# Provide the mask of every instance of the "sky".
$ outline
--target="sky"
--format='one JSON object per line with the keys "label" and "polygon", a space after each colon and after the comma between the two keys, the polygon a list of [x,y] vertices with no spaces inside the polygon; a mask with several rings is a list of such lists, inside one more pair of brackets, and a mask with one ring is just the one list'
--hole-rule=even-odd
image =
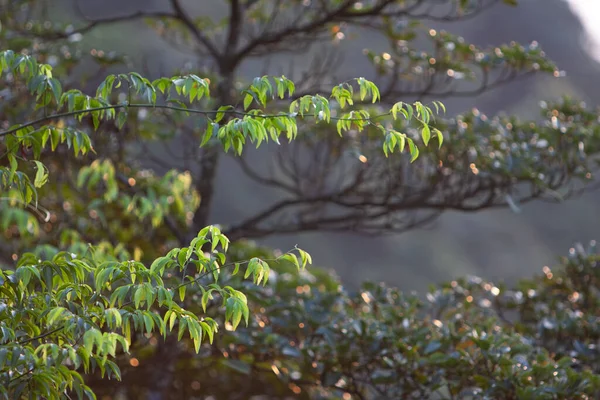
{"label": "sky", "polygon": [[600,62],[600,0],[567,0],[571,8],[581,21],[586,31],[587,35],[583,40],[590,53],[596,60]]}

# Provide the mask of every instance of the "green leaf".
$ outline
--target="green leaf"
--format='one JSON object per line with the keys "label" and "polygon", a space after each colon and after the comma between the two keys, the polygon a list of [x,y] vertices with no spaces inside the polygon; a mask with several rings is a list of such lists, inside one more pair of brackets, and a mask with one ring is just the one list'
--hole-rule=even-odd
{"label": "green leaf", "polygon": [[67,312],[67,310],[63,307],[57,307],[53,309],[48,313],[47,321],[48,325],[52,325],[59,320],[63,313]]}
{"label": "green leaf", "polygon": [[300,269],[300,265],[298,260],[297,257],[293,254],[289,253],[282,256],[281,259],[286,260],[290,262],[294,265],[295,265],[298,270]]}
{"label": "green leaf", "polygon": [[379,99],[380,101],[380,92],[376,85],[372,83],[370,83],[370,87],[372,95],[372,103],[376,103]]}
{"label": "green leaf", "polygon": [[12,183],[14,176],[14,175],[17,170],[18,166],[18,162],[15,156],[11,153],[8,153],[8,158],[10,166],[10,174],[7,181]]}
{"label": "green leaf", "polygon": [[171,313],[169,317],[169,330],[172,331],[174,326],[177,319],[177,315],[174,311],[170,310]]}
{"label": "green leaf", "polygon": [[135,292],[134,295],[134,300],[135,308],[138,309],[139,309],[140,304],[143,299],[145,293],[142,286],[140,285],[138,285],[138,287]]}
{"label": "green leaf", "polygon": [[201,147],[205,146],[209,141],[210,139],[218,134],[219,130],[220,127],[218,123],[214,122],[215,123],[209,123],[206,130],[200,146]]}
{"label": "green leaf", "polygon": [[227,313],[234,331],[238,326],[241,321],[243,313],[242,310],[242,305],[239,299],[234,297],[228,297],[226,304],[226,319],[227,317]]}
{"label": "green leaf", "polygon": [[401,102],[399,102],[394,104],[391,110],[392,115],[394,120],[396,120],[398,111],[402,109],[403,107],[403,103]]}
{"label": "green leaf", "polygon": [[159,257],[151,264],[150,270],[157,273],[161,276],[164,272],[165,268],[173,262],[173,260],[169,257]]}
{"label": "green leaf", "polygon": [[364,85],[360,85],[359,92],[361,102],[362,101],[365,99],[367,92],[367,90],[365,86]]}
{"label": "green leaf", "polygon": [[96,329],[93,328],[88,330],[84,333],[83,339],[84,347],[87,352],[92,352],[94,344],[96,344],[100,346],[102,342],[102,333]]}
{"label": "green leaf", "polygon": [[411,156],[411,162],[413,162],[417,159],[419,155],[419,151],[415,144],[413,140],[409,138],[406,138],[407,142],[408,140],[409,149]]}
{"label": "green leaf", "polygon": [[178,262],[181,267],[184,267],[187,263],[191,254],[189,251],[190,249],[186,247],[187,248],[183,248],[179,251],[178,258]]}
{"label": "green leaf", "polygon": [[36,165],[37,169],[34,184],[36,188],[39,188],[43,186],[48,180],[48,175],[47,171],[45,167],[40,161],[34,160],[34,162]]}
{"label": "green leaf", "polygon": [[60,142],[61,138],[61,131],[58,129],[55,128],[51,129],[51,150],[54,151],[55,151],[57,147]]}
{"label": "green leaf", "polygon": [[438,148],[442,148],[441,147],[443,143],[443,136],[442,132],[438,129],[434,128],[434,132],[437,136],[439,144],[438,143]]}
{"label": "green leaf", "polygon": [[246,271],[244,275],[244,279],[246,279],[251,275],[252,275],[258,265],[258,258],[254,257],[248,263],[248,267],[247,265]]}
{"label": "green leaf", "polygon": [[143,320],[146,331],[147,335],[148,334],[152,333],[154,325],[154,323],[152,317],[146,313],[144,313],[143,316]]}
{"label": "green leaf", "polygon": [[[223,118],[225,114],[224,110],[225,111],[234,109],[234,107],[230,105],[227,105],[219,107],[215,120],[216,123],[220,122]],[[247,109],[246,105],[245,108],[246,109]]]}
{"label": "green leaf", "polygon": [[431,135],[430,129],[428,125],[424,123],[422,129],[422,138],[426,146],[427,145],[428,145]]}
{"label": "green leaf", "polygon": [[442,103],[444,102],[438,101],[437,103],[445,114],[446,112],[446,108],[444,104]]}
{"label": "green leaf", "polygon": [[111,321],[114,320],[114,324],[109,323],[109,326],[120,327],[122,324],[122,317],[119,311],[115,308],[107,308],[105,312],[107,320],[107,321]]}
{"label": "green leaf", "polygon": [[214,339],[214,331],[209,325],[209,324],[203,321],[200,321],[200,325],[205,333],[209,338],[209,343],[212,344]]}
{"label": "green leaf", "polygon": [[407,115],[405,116],[407,120],[408,121],[410,122],[411,121],[413,117],[414,111],[413,107],[409,104],[406,104]]}
{"label": "green leaf", "polygon": [[178,337],[178,341],[181,341],[182,338],[184,333],[187,328],[188,322],[186,318],[181,318],[179,321]]}
{"label": "green leaf", "polygon": [[280,99],[283,99],[285,96],[285,92],[286,88],[284,82],[282,78],[277,78],[277,94]]}
{"label": "green leaf", "polygon": [[206,312],[206,310],[208,302],[212,296],[211,295],[210,291],[204,291],[202,296],[201,299],[201,305],[204,312]]}
{"label": "green leaf", "polygon": [[120,111],[117,117],[117,125],[118,129],[122,129],[127,119],[127,111],[125,110],[121,110],[123,111]]}
{"label": "green leaf", "polygon": [[235,263],[235,265],[234,269],[232,273],[232,275],[236,275],[239,271],[240,265],[240,263]]}
{"label": "green leaf", "polygon": [[307,252],[303,250],[298,248],[297,250],[300,256],[302,265],[301,265],[303,269],[305,268],[307,264],[312,264],[312,257]]}
{"label": "green leaf", "polygon": [[247,94],[244,99],[244,110],[247,110],[252,102],[253,100],[253,96],[249,94]]}
{"label": "green leaf", "polygon": [[62,88],[60,83],[57,79],[53,78],[49,78],[47,82],[51,90],[56,103],[59,104],[60,102],[61,97],[62,93]]}

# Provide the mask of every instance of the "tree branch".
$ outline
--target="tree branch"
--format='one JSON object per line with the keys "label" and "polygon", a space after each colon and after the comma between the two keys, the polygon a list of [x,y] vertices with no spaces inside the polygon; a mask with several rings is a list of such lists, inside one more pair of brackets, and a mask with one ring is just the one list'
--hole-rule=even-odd
{"label": "tree branch", "polygon": [[229,25],[229,29],[225,46],[226,52],[231,53],[235,53],[239,40],[243,25],[242,7],[240,4],[239,0],[231,0]]}
{"label": "tree branch", "polygon": [[[411,2],[398,4],[395,0],[381,0],[376,2],[370,7],[357,8],[354,1],[345,1],[333,10],[329,9],[326,2],[320,2],[321,7],[316,6],[312,8],[305,6],[295,12],[296,18],[291,22],[283,23],[281,29],[275,31],[268,29],[274,25],[274,20],[270,19],[259,35],[249,41],[236,55],[236,63],[249,56],[261,55],[267,52],[280,52],[291,47],[296,48],[305,44],[309,46],[313,44],[316,38],[327,30],[330,24],[343,22],[352,25],[366,26],[382,31],[382,24],[373,22],[388,19],[405,18],[446,22],[452,22],[472,18],[489,9],[501,0],[478,0],[475,6],[466,11],[458,5],[458,0],[445,0],[441,1],[417,0]],[[444,4],[450,4],[450,10],[444,14],[433,14],[434,6],[438,7]],[[302,24],[303,16],[314,10],[312,17]],[[421,9],[429,3],[428,10],[416,13]],[[264,47],[264,52],[258,49]]]}
{"label": "tree branch", "polygon": [[80,6],[79,0],[75,0],[76,10],[89,24],[83,27],[77,29],[69,33],[53,33],[54,38],[65,38],[74,33],[85,33],[101,25],[130,21],[143,18],[170,18],[180,21],[190,32],[200,45],[204,47],[209,53],[213,57],[217,60],[220,59],[221,55],[216,47],[193,22],[181,5],[179,0],[169,0],[174,12],[175,13],[139,11],[127,15],[102,18],[91,18],[85,15]]}
{"label": "tree branch", "polygon": [[221,60],[221,55],[214,43],[209,40],[203,33],[194,23],[189,16],[185,11],[181,5],[179,0],[170,0],[171,5],[175,12],[175,17],[185,25],[200,44],[204,46],[211,55],[217,60]]}

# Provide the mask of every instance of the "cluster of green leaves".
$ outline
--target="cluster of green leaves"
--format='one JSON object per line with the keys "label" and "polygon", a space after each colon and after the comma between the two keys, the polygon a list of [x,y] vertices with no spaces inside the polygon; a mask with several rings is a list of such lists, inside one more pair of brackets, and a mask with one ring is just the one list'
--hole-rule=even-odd
{"label": "cluster of green leaves", "polygon": [[[172,398],[216,395],[249,398],[255,395],[277,398],[293,395],[299,398],[323,399],[356,398],[456,399],[461,398],[494,399],[593,399],[600,389],[597,318],[595,314],[600,298],[598,255],[578,248],[564,259],[560,267],[552,270],[545,268],[542,277],[523,281],[513,288],[503,287],[473,276],[432,288],[425,299],[380,285],[367,283],[355,294],[342,289],[337,279],[316,268],[298,271],[292,262],[279,266],[277,276],[264,287],[248,287],[246,294],[255,308],[248,327],[220,335],[212,345],[203,347],[197,357],[181,363],[174,377]],[[138,384],[143,385],[143,373],[125,385],[98,393],[112,394],[111,390],[131,390]],[[231,251],[239,256],[254,252],[269,257],[261,251],[239,243]],[[216,374],[209,376],[202,371],[217,369]]]}
{"label": "cluster of green leaves", "polygon": [[38,220],[39,216],[31,213],[15,200],[11,198],[11,192],[8,192],[8,196],[1,199],[10,207],[4,207],[2,212],[0,212],[0,229],[6,232],[13,231],[20,236],[37,235],[39,232],[39,224]]}
{"label": "cluster of green leaves", "polygon": [[[98,86],[95,98],[75,89],[63,92],[60,82],[52,76],[51,65],[37,63],[32,57],[7,50],[0,53],[0,74],[11,74],[23,78],[31,94],[36,96],[36,108],[43,108],[44,116],[32,121],[15,125],[6,130],[0,132],[5,141],[7,158],[11,167],[0,167],[1,184],[3,188],[14,186],[21,188],[22,200],[29,204],[36,192],[34,187],[39,187],[48,180],[45,168],[38,160],[47,143],[51,142],[51,150],[55,151],[59,143],[66,143],[76,155],[94,150],[88,132],[58,124],[45,124],[66,117],[75,116],[80,122],[87,116],[91,117],[94,129],[98,129],[101,121],[114,119],[119,129],[125,124],[130,108],[159,108],[201,114],[207,117],[207,128],[201,146],[207,144],[212,137],[220,140],[226,152],[232,147],[239,156],[247,139],[258,146],[263,142],[271,139],[277,142],[279,135],[286,131],[288,139],[293,140],[297,132],[296,120],[298,112],[302,118],[308,112],[318,120],[330,121],[332,111],[327,99],[319,95],[306,95],[290,104],[290,113],[266,114],[260,109],[237,111],[230,106],[220,106],[213,120],[210,116],[216,112],[191,109],[174,94],[191,104],[211,95],[209,81],[193,75],[158,79],[152,82],[137,73],[110,75]],[[247,99],[256,100],[264,109],[268,99],[293,94],[295,85],[285,77],[274,78],[274,86],[268,76],[256,79],[246,92],[245,110],[251,105]],[[33,185],[27,175],[18,171],[18,151],[23,148],[32,148],[38,173]],[[357,110],[357,116],[351,114],[347,117],[338,118],[338,133],[350,129],[352,123],[360,129],[369,124],[373,124],[371,115],[365,110]],[[396,147],[396,137],[400,137],[402,141],[408,140],[413,161],[418,156],[417,149],[411,139],[400,133],[389,134],[381,124],[376,124],[390,139],[383,144],[386,155]],[[422,140],[427,144],[430,137],[428,124],[433,114],[431,108],[415,103],[415,116],[423,125]],[[367,95],[371,96],[374,104],[379,98],[379,91],[373,83],[363,78],[358,78],[359,99],[364,100]],[[384,115],[392,115],[395,120],[399,112],[409,119],[413,117],[413,108],[408,104],[405,111],[402,104],[396,105]],[[339,97],[352,99],[352,92],[346,89],[332,91],[332,97],[339,101]],[[110,101],[119,96],[113,90],[125,87],[126,101],[115,104]],[[225,114],[242,115],[231,119],[223,126],[218,125]],[[163,103],[157,102],[157,92],[166,96]],[[135,99],[146,101],[137,103]],[[405,146],[399,145],[402,152]]]}
{"label": "cluster of green leaves", "polygon": [[[407,143],[411,157],[411,162],[417,159],[419,151],[412,138],[406,134],[389,128],[389,124],[384,124],[372,121],[390,115],[395,122],[400,113],[407,122],[417,121],[421,126],[421,137],[425,145],[429,144],[432,129],[436,136],[440,148],[443,142],[443,133],[436,128],[430,128],[431,119],[434,114],[431,108],[417,101],[413,105],[401,102],[395,103],[389,111],[383,114],[379,114],[373,118],[366,109],[354,110],[343,114],[337,120],[337,132],[341,136],[344,131],[349,132],[354,126],[359,133],[372,124],[383,134],[382,148],[386,157],[398,147],[399,151],[403,152]],[[348,105],[353,105],[355,96],[353,86],[346,82],[332,88],[331,98],[337,101],[342,111]],[[372,103],[376,103],[381,97],[379,90],[375,84],[363,78],[356,78],[359,88],[359,98],[362,102],[368,94],[372,98]],[[328,101],[322,97],[317,96],[317,105],[313,105],[314,111],[319,119],[325,119],[328,123],[331,118],[328,108]],[[312,107],[307,95],[296,101],[290,106],[290,111],[298,109],[301,114]],[[445,106],[440,101],[434,101],[433,104],[438,114],[441,110],[445,112]],[[312,102],[316,100],[311,97]]]}
{"label": "cluster of green leaves", "polygon": [[[560,201],[567,196],[572,188],[559,186],[573,177],[585,183],[593,180],[597,161],[593,155],[600,147],[600,125],[597,118],[597,110],[592,109],[583,102],[566,97],[557,102],[541,102],[541,113],[544,118],[540,121],[523,121],[516,117],[489,117],[475,109],[458,117],[456,120],[439,122],[433,126],[452,135],[458,140],[440,149],[434,162],[441,162],[446,173],[460,171],[499,181],[514,178],[530,183],[535,196],[545,196],[551,199]],[[517,200],[512,208],[518,210]]]}
{"label": "cluster of green leaves", "polygon": [[[156,259],[149,267],[137,261],[109,261],[93,250],[82,256],[60,250],[47,259],[40,259],[36,254],[26,253],[18,260],[15,270],[0,270],[0,330],[2,334],[0,342],[0,394],[9,400],[26,396],[41,396],[47,398],[59,398],[74,392],[80,398],[94,398],[93,392],[85,385],[80,371],[88,373],[98,368],[103,376],[120,378],[120,370],[113,360],[119,353],[128,353],[133,331],[148,334],[155,332],[163,338],[177,327],[179,341],[187,332],[197,352],[203,340],[208,339],[212,343],[219,324],[213,318],[192,312],[182,307],[187,289],[193,287],[203,292],[201,305],[205,310],[209,302],[219,300],[225,312],[224,322],[236,329],[242,319],[248,324],[249,310],[246,295],[229,285],[221,286],[219,278],[222,269],[231,266],[225,262],[229,241],[216,226],[204,228],[191,242],[189,247],[172,249],[166,256]],[[269,267],[266,261],[256,258],[247,261],[230,264],[236,268],[229,275],[237,275],[242,264],[245,268],[244,279],[251,277],[255,283],[268,283]],[[283,257],[294,261],[298,268],[304,268],[311,260],[302,249],[295,249],[301,261],[292,253],[286,253]]]}
{"label": "cluster of green leaves", "polygon": [[[166,216],[185,215],[198,207],[200,199],[197,193],[193,189],[189,173],[181,173],[175,170],[170,170],[157,180],[150,171],[140,171],[135,177],[127,178],[123,177],[119,178],[111,161],[107,159],[102,160],[97,159],[88,166],[80,168],[77,178],[77,187],[82,188],[96,195],[86,204],[88,213],[91,213],[106,226],[111,223],[107,217],[105,209],[114,202],[118,202],[118,207],[126,213],[135,216],[141,221],[149,219],[153,227],[158,227]],[[126,190],[118,189],[120,181]],[[143,188],[136,191],[136,186]]]}
{"label": "cluster of green leaves", "polygon": [[[526,46],[513,42],[492,48],[486,49],[467,42],[461,37],[443,30],[425,29],[425,35],[420,35],[425,28],[417,21],[404,24],[398,24],[390,20],[385,22],[385,29],[392,45],[386,52],[379,53],[369,50],[365,53],[380,75],[401,74],[414,74],[416,78],[427,80],[435,76],[439,76],[451,82],[462,81],[475,81],[481,78],[482,73],[490,83],[499,83],[503,78],[495,82],[492,71],[504,68],[508,69],[513,76],[518,73],[543,72],[553,74],[557,77],[561,74],[554,63],[547,58],[545,53],[536,41]],[[416,38],[422,37],[431,44],[424,46],[429,51],[423,51],[423,45],[419,48],[413,47],[413,42]]]}
{"label": "cluster of green leaves", "polygon": [[[101,252],[91,248],[83,249],[79,232],[65,231],[63,243],[70,242],[76,253],[65,252],[51,246],[43,246],[19,256],[15,268],[0,270],[0,328],[3,332],[0,348],[0,379],[4,384],[1,393],[7,398],[30,396],[58,398],[73,392],[80,398],[94,396],[80,374],[100,369],[101,375],[120,378],[120,370],[114,360],[118,352],[128,353],[133,332],[157,333],[164,338],[178,326],[178,341],[188,332],[197,353],[206,337],[212,342],[218,326],[216,319],[203,315],[212,299],[221,299],[225,323],[235,330],[243,319],[248,325],[250,314],[246,295],[232,286],[219,284],[220,271],[225,265],[229,241],[217,227],[207,227],[185,248],[176,248],[153,261],[149,267],[139,261],[140,253],[127,261],[119,260],[116,248],[104,244]],[[118,129],[124,128],[131,108],[151,108],[200,114],[208,118],[204,146],[213,138],[220,140],[226,151],[232,146],[239,155],[247,139],[259,145],[270,138],[276,141],[283,131],[292,141],[296,131],[297,106],[301,117],[307,113],[318,120],[330,121],[332,110],[327,99],[319,95],[302,97],[290,105],[290,113],[264,114],[268,99],[293,94],[294,84],[285,78],[258,78],[246,93],[263,108],[241,111],[226,105],[214,112],[193,109],[188,106],[210,96],[210,82],[193,75],[158,79],[152,82],[136,73],[110,75],[98,86],[95,97],[76,89],[63,90],[50,65],[38,63],[31,57],[8,50],[0,53],[0,73],[13,81],[21,79],[34,100],[39,118],[11,126],[0,133],[8,165],[0,167],[2,192],[9,207],[2,207],[2,226],[5,231],[16,229],[16,234],[28,233],[35,238],[39,229],[22,209],[37,206],[38,189],[50,180],[49,169],[40,161],[46,152],[57,152],[65,143],[75,157],[94,152],[91,135],[103,123],[114,120]],[[138,184],[135,178],[121,177],[110,159],[98,158],[88,166],[82,165],[78,172],[76,187],[85,189],[93,199],[86,205],[91,218],[108,225],[111,218],[99,210],[115,202],[142,221],[148,217],[156,228],[166,216],[195,210],[199,200],[186,173],[169,172],[160,180],[150,180],[141,191],[130,190]],[[270,268],[266,261],[254,257],[242,264],[248,265],[243,278],[250,278],[256,285],[268,283]],[[375,103],[379,97],[377,86],[360,77],[357,81],[360,102],[369,94]],[[190,311],[184,305],[186,290],[195,286],[200,292],[202,310]],[[301,269],[311,262],[310,255],[297,248],[298,256],[288,252],[280,258]],[[416,103],[416,116],[424,121],[430,121],[432,110]],[[359,127],[372,123],[370,114],[362,109],[359,117],[351,120]],[[407,119],[413,117],[412,105],[406,110],[397,105],[388,114],[396,118],[399,110]],[[91,120],[90,130],[80,128],[85,117]],[[228,119],[226,125],[218,126],[226,114],[239,115]],[[35,169],[35,179],[28,178],[28,166]],[[126,100],[117,103],[121,87]],[[232,277],[238,273],[241,263],[235,263]],[[160,103],[157,93],[167,96]],[[73,207],[64,202],[63,209]]]}

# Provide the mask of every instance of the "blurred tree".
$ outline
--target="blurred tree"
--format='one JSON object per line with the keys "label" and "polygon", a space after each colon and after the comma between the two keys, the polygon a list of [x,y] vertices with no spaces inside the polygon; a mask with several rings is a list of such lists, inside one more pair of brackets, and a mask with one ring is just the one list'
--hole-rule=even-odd
{"label": "blurred tree", "polygon": [[[432,129],[423,134],[423,121],[443,132],[445,146],[421,148],[417,162],[404,155],[382,157],[380,148],[394,140],[371,123],[363,132],[342,123],[343,136],[340,140],[330,126],[299,123],[298,140],[292,147],[284,143],[270,147],[270,164],[266,172],[244,156],[235,159],[257,187],[274,188],[282,194],[261,211],[222,229],[233,241],[304,231],[352,231],[367,234],[400,233],[431,222],[446,210],[472,211],[505,205],[515,209],[533,199],[561,200],[583,189],[592,178],[600,133],[597,113],[568,98],[558,104],[545,103],[541,122],[520,121],[512,117],[488,117],[475,110],[446,120],[391,122],[383,128],[405,133],[411,138],[436,134]],[[261,96],[255,92],[240,92],[246,85],[239,71],[245,61],[281,54],[301,53],[318,44],[327,48],[349,38],[357,28],[375,31],[388,45],[386,52],[365,51],[376,73],[382,103],[372,105],[355,99],[355,108],[376,114],[401,101],[474,95],[506,83],[538,73],[561,74],[535,42],[526,46],[513,43],[483,50],[451,34],[428,29],[424,24],[432,19],[450,22],[474,17],[496,5],[517,3],[509,0],[424,0],[322,1],[234,0],[223,2],[228,11],[223,19],[192,15],[179,0],[165,1],[164,11],[140,11],[95,19],[87,14],[80,3],[73,3],[82,18],[72,25],[48,21],[48,1],[0,0],[0,38],[7,48],[32,55],[54,66],[55,75],[70,76],[63,89],[80,88],[112,68],[122,68],[122,58],[114,52],[95,50],[89,56],[81,51],[81,36],[100,26],[143,18],[168,43],[198,57],[196,64],[175,72],[199,71],[210,83],[213,95],[200,103],[208,111],[231,105],[235,111]],[[165,253],[171,246],[186,246],[209,221],[222,151],[213,141],[200,148],[208,124],[205,116],[187,116],[167,109],[124,113],[127,123],[120,128],[106,121],[98,121],[101,134],[94,136],[95,161],[91,167],[59,146],[56,157],[49,155],[48,170],[58,179],[40,190],[41,205],[50,210],[50,220],[36,234],[37,219],[31,214],[23,214],[32,229],[19,230],[9,217],[2,219],[5,241],[0,244],[0,254],[5,265],[37,243],[63,247],[78,243],[106,241],[131,253],[135,259],[147,262]],[[137,369],[144,378],[136,383],[149,386],[158,399],[169,394],[176,363],[188,351],[170,343],[153,348],[148,359]],[[0,90],[0,128],[8,130],[13,123],[44,115],[44,106],[33,113],[31,99],[21,94],[18,81],[6,80]],[[331,87],[339,82],[335,69],[336,59],[328,56],[315,59],[309,75],[292,77],[296,83],[295,99],[311,93],[329,96]],[[287,109],[289,102],[269,99],[267,109],[275,113]],[[361,118],[361,114],[343,115],[340,98],[331,108],[342,117]],[[182,154],[173,154],[168,144],[176,141],[183,144]],[[105,187],[104,176],[115,176],[115,187]],[[58,127],[73,125],[66,117],[55,122]],[[84,118],[82,123],[93,128],[94,118]],[[227,113],[220,126],[232,121]],[[114,101],[129,101],[127,93]],[[23,156],[28,157],[30,150],[23,147]],[[174,170],[160,176],[164,169]]]}

